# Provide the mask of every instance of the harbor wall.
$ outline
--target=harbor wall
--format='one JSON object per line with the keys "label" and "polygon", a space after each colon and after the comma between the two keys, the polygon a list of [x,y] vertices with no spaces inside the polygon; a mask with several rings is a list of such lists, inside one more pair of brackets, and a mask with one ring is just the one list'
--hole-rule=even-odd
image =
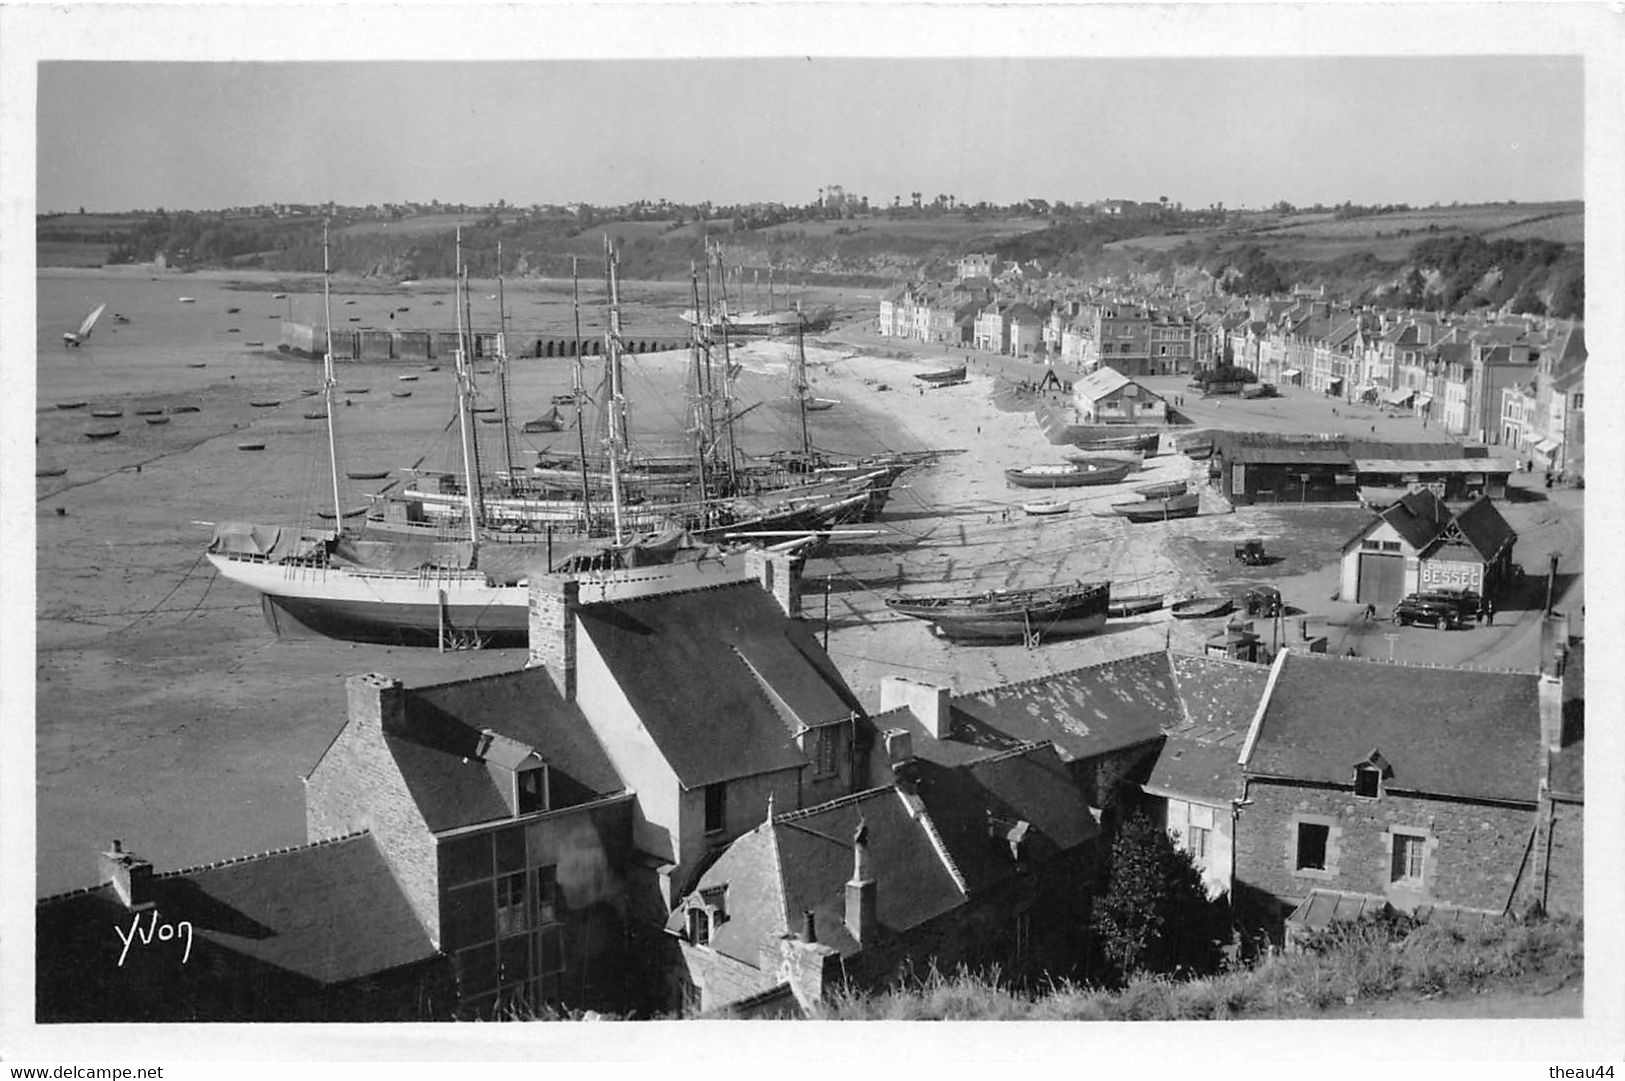
{"label": "harbor wall", "polygon": [[[334,360],[399,361],[452,360],[459,342],[456,331],[432,330],[335,329],[332,336]],[[508,342],[511,357],[548,359],[603,356],[603,337],[562,337],[540,330],[509,331]],[[282,320],[280,351],[320,359],[326,347],[326,329],[319,325]],[[686,336],[627,334],[623,339],[626,354],[638,354],[685,349],[690,344]],[[476,360],[496,356],[496,334],[480,333],[473,337],[473,355]]]}

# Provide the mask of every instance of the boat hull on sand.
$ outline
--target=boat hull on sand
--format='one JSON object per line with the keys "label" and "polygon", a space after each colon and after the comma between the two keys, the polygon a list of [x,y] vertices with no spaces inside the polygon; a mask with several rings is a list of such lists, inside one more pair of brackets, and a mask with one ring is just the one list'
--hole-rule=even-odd
{"label": "boat hull on sand", "polygon": [[1172,608],[1173,617],[1177,619],[1191,619],[1212,618],[1226,614],[1235,608],[1232,598],[1208,596],[1194,598],[1174,604]]}
{"label": "boat hull on sand", "polygon": [[1131,463],[1121,462],[1112,465],[1096,465],[1072,463],[1056,466],[1047,465],[1005,470],[1007,481],[1020,487],[1033,489],[1093,486],[1117,483],[1125,478],[1131,467]]}
{"label": "boat hull on sand", "polygon": [[903,596],[889,598],[886,603],[893,611],[931,623],[941,637],[952,640],[991,642],[1023,642],[1037,646],[1044,638],[1099,633],[1105,625],[1109,603],[1109,583],[1101,582],[1013,591],[998,591],[966,596],[936,598]]}

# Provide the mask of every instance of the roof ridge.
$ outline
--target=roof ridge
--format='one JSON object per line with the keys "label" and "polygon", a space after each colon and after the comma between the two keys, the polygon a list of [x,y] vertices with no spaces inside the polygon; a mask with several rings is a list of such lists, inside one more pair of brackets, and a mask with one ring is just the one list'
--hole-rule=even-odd
{"label": "roof ridge", "polygon": [[1067,676],[1102,667],[1161,654],[1165,655],[1171,652],[1165,648],[1130,655],[1126,657],[1111,658],[1052,673],[1042,674],[1021,681],[992,684],[977,690],[969,690],[952,696],[954,698],[965,698],[997,690],[1021,688],[1060,677]]}
{"label": "roof ridge", "polygon": [[1313,659],[1318,661],[1357,662],[1396,668],[1407,668],[1423,670],[1439,670],[1472,672],[1486,674],[1503,674],[1525,676],[1537,676],[1538,672],[1524,669],[1462,663],[1458,664],[1359,656],[1334,656],[1329,654],[1292,651],[1294,659]]}
{"label": "roof ridge", "polygon": [[838,797],[822,803],[782,813],[775,813],[773,820],[775,824],[795,822],[813,815],[853,804],[894,787],[894,785],[885,785]]}
{"label": "roof ridge", "polygon": [[[259,853],[233,857],[197,866],[154,873],[153,880],[161,880],[173,878],[191,873],[288,853],[305,848],[315,848],[368,835],[371,831],[363,829],[335,837],[269,850]],[[53,903],[77,896],[87,895],[108,887],[109,883],[100,882],[41,897],[36,899],[36,906],[48,903]]]}
{"label": "roof ridge", "polygon": [[363,829],[339,836],[267,850],[262,852],[226,858],[208,863],[154,874],[154,880],[169,879],[197,872],[212,870],[227,866],[235,865],[286,854],[307,849],[313,849],[355,839],[369,834],[370,830]]}
{"label": "roof ridge", "polygon": [[948,872],[962,895],[968,895],[969,891],[963,873],[954,860],[936,828],[933,820],[923,800],[919,800],[919,808],[917,814],[911,804],[909,795],[900,788],[893,786],[910,817],[918,821]]}
{"label": "roof ridge", "polygon": [[1047,746],[1054,747],[1054,740],[1046,739],[1025,741],[1012,748],[982,757],[978,758],[973,761],[965,763],[963,769],[1012,758],[1022,757],[1033,750]]}

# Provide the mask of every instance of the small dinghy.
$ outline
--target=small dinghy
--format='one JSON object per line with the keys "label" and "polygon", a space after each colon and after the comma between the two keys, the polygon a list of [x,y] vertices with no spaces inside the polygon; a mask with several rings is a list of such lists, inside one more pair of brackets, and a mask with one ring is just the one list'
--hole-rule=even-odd
{"label": "small dinghy", "polygon": [[1112,598],[1108,608],[1108,618],[1124,618],[1159,610],[1164,606],[1165,594],[1152,594],[1132,595]]}
{"label": "small dinghy", "polygon": [[347,471],[346,475],[348,479],[361,481],[366,480],[368,481],[386,479],[390,474],[390,470],[379,470],[373,471],[358,470],[354,471]]}
{"label": "small dinghy", "polygon": [[204,368],[208,365],[204,362],[190,362],[186,365],[190,368]]}
{"label": "small dinghy", "polygon": [[57,477],[65,475],[67,471],[66,467],[40,467],[36,469],[36,478],[44,478]]}
{"label": "small dinghy", "polygon": [[406,398],[411,397],[412,393],[411,391],[394,391],[390,393],[392,397],[401,398]]}
{"label": "small dinghy", "polygon": [[264,345],[264,341],[260,340],[246,341],[244,346],[251,347],[261,347]]}
{"label": "small dinghy", "polygon": [[148,425],[154,425],[154,426],[167,424],[170,422],[170,418],[166,416],[150,416],[144,419]]}
{"label": "small dinghy", "polygon": [[251,400],[249,404],[253,407],[258,408],[268,408],[277,407],[282,404],[280,400]]}
{"label": "small dinghy", "polygon": [[263,443],[249,442],[247,443],[239,443],[237,446],[240,451],[263,451],[266,445]]}
{"label": "small dinghy", "polygon": [[134,410],[135,415],[140,416],[147,416],[160,415],[165,411],[160,407],[146,407]]}
{"label": "small dinghy", "polygon": [[87,438],[93,440],[103,440],[112,438],[118,436],[120,430],[116,428],[104,428],[102,429],[94,429],[88,430],[84,433]]}
{"label": "small dinghy", "polygon": [[200,412],[200,407],[193,405],[174,405],[167,408],[168,414],[176,414],[195,413]]}
{"label": "small dinghy", "polygon": [[123,416],[123,411],[119,409],[100,409],[91,411],[90,415],[97,418],[106,419],[118,418]]}
{"label": "small dinghy", "polygon": [[326,420],[328,415],[326,412],[307,412],[303,414],[305,419],[310,420]]}
{"label": "small dinghy", "polygon": [[89,403],[82,401],[73,401],[71,402],[60,402],[56,403],[56,408],[62,410],[72,410],[84,408]]}
{"label": "small dinghy", "polygon": [[227,314],[236,314],[241,311],[240,307],[229,307],[225,310]]}
{"label": "small dinghy", "polygon": [[418,381],[419,377],[416,373],[397,376],[399,382],[413,382]]}
{"label": "small dinghy", "polygon": [[1022,511],[1030,516],[1043,517],[1065,514],[1070,508],[1070,502],[1055,500],[1047,500],[1020,504]]}
{"label": "small dinghy", "polygon": [[365,394],[370,392],[370,388],[366,387],[358,387],[354,388],[343,388],[343,393],[355,395]]}

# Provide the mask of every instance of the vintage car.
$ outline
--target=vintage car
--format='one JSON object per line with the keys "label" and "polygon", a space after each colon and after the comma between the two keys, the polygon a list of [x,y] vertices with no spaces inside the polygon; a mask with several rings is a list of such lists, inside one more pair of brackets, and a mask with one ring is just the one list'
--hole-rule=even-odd
{"label": "vintage car", "polygon": [[1394,607],[1391,618],[1393,622],[1400,625],[1423,624],[1440,629],[1452,629],[1465,626],[1468,618],[1453,600],[1410,593]]}

